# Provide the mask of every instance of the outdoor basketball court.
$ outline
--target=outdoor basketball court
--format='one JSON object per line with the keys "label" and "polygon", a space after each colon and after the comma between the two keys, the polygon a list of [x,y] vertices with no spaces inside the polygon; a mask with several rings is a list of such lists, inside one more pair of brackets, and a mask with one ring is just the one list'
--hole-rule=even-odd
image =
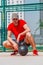
{"label": "outdoor basketball court", "polygon": [[9,55],[13,52],[1,52],[0,55],[0,65],[43,65],[43,52],[39,52],[39,56],[34,56],[33,57],[32,52],[27,52],[29,53],[25,56],[21,56],[18,54],[15,56],[11,56]]}

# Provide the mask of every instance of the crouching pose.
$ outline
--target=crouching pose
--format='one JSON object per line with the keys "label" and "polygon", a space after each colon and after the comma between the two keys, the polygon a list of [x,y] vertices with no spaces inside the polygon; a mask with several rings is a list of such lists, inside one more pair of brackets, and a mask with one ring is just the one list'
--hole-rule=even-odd
{"label": "crouching pose", "polygon": [[[12,23],[9,24],[7,29],[8,31],[7,36],[7,40],[3,42],[3,46],[6,48],[9,48],[14,50],[14,52],[10,55],[16,55],[18,52],[18,46],[17,42],[19,42],[25,40],[26,44],[30,44],[32,46],[33,50],[32,53],[33,51],[33,55],[38,55],[38,51],[36,49],[36,45],[32,35],[31,34],[30,29],[27,25],[27,23],[23,20],[19,20],[18,14],[17,13],[13,13],[12,16]],[[13,33],[16,39],[16,41],[14,41],[11,37],[12,33]]]}

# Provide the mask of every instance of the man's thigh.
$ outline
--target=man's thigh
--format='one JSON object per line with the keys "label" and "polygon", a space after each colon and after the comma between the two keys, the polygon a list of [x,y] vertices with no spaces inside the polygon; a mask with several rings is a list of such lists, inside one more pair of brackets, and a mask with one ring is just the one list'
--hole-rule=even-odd
{"label": "man's thigh", "polygon": [[3,46],[6,48],[11,48],[12,47],[9,41],[7,40],[3,42]]}
{"label": "man's thigh", "polygon": [[[3,46],[5,46],[7,48],[12,48],[13,46],[14,45],[12,43],[7,40],[3,42]],[[12,40],[15,42],[14,44],[16,44],[16,42],[14,41],[16,40]]]}

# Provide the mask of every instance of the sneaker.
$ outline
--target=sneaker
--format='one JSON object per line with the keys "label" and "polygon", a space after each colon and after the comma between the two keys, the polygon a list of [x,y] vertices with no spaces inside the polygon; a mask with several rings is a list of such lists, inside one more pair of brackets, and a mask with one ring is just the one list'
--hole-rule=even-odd
{"label": "sneaker", "polygon": [[13,51],[15,52],[11,53],[11,57],[13,55],[15,55],[19,52],[17,51]]}
{"label": "sneaker", "polygon": [[38,51],[37,50],[33,50],[33,54],[34,56],[38,55]]}

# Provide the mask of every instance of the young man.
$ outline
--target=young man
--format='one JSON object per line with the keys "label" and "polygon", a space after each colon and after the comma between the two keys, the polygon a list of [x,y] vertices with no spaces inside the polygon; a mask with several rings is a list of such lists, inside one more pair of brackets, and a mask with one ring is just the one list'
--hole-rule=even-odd
{"label": "young man", "polygon": [[[23,40],[27,43],[25,44],[30,44],[32,46],[33,50],[33,55],[38,55],[38,51],[36,49],[36,45],[30,31],[30,29],[27,25],[27,23],[23,20],[19,20],[19,18],[17,14],[15,13],[13,13],[12,16],[12,23],[10,23],[8,27],[7,40],[3,42],[3,45],[4,47],[13,49],[15,51],[10,55],[16,55],[18,51],[18,44],[16,44]],[[14,41],[11,37],[12,33],[13,33],[16,39],[16,41]]]}

